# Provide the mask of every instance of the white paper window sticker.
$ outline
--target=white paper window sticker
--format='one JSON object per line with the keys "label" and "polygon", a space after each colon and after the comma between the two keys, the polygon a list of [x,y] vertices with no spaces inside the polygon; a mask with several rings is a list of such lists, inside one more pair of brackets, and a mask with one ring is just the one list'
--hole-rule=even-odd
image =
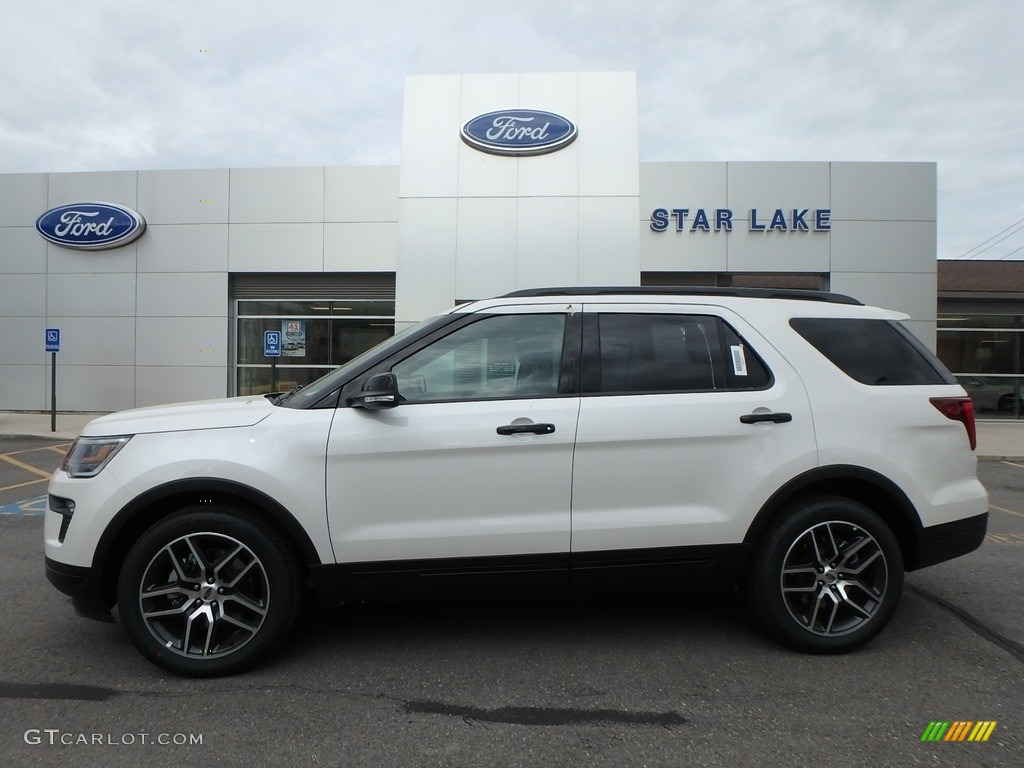
{"label": "white paper window sticker", "polygon": [[736,376],[746,376],[748,375],[743,345],[732,345],[730,348],[734,373]]}

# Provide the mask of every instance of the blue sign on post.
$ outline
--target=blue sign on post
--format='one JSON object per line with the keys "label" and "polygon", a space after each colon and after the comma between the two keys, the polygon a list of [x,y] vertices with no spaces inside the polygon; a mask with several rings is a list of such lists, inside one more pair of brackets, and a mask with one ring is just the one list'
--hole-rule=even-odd
{"label": "blue sign on post", "polygon": [[60,330],[57,328],[47,328],[45,334],[45,352],[60,352]]}
{"label": "blue sign on post", "polygon": [[282,335],[280,331],[267,330],[264,334],[264,356],[274,358],[282,356]]}

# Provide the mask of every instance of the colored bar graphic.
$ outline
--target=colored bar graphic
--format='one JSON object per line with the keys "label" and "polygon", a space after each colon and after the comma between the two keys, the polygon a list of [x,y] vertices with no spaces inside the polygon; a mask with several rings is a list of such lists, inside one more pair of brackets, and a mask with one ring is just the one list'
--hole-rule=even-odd
{"label": "colored bar graphic", "polygon": [[936,742],[940,741],[955,742],[969,741],[974,742],[988,741],[998,721],[931,721],[921,736],[921,742]]}

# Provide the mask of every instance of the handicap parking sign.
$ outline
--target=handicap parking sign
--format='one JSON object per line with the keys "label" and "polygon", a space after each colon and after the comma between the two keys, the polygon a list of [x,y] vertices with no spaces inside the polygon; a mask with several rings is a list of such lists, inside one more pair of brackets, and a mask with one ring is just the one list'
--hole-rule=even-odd
{"label": "handicap parking sign", "polygon": [[45,352],[60,352],[60,330],[57,328],[47,328],[45,334]]}
{"label": "handicap parking sign", "polygon": [[282,353],[282,335],[280,331],[267,330],[264,334],[264,357],[281,357]]}

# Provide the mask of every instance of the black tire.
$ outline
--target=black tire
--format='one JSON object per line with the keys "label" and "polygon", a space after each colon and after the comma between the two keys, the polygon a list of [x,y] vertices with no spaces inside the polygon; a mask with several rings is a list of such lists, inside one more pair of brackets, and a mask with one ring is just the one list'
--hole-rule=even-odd
{"label": "black tire", "polygon": [[130,640],[146,658],[164,669],[188,677],[206,677],[233,674],[256,665],[281,644],[293,624],[301,603],[301,580],[293,551],[279,531],[251,513],[225,505],[195,505],[160,521],[139,538],[124,561],[118,580],[118,605],[121,622]]}
{"label": "black tire", "polygon": [[853,650],[876,636],[891,619],[903,591],[903,557],[893,533],[876,513],[853,500],[836,496],[816,496],[801,500],[784,512],[762,537],[746,578],[746,592],[752,613],[769,632],[791,647],[812,653],[840,653]]}

